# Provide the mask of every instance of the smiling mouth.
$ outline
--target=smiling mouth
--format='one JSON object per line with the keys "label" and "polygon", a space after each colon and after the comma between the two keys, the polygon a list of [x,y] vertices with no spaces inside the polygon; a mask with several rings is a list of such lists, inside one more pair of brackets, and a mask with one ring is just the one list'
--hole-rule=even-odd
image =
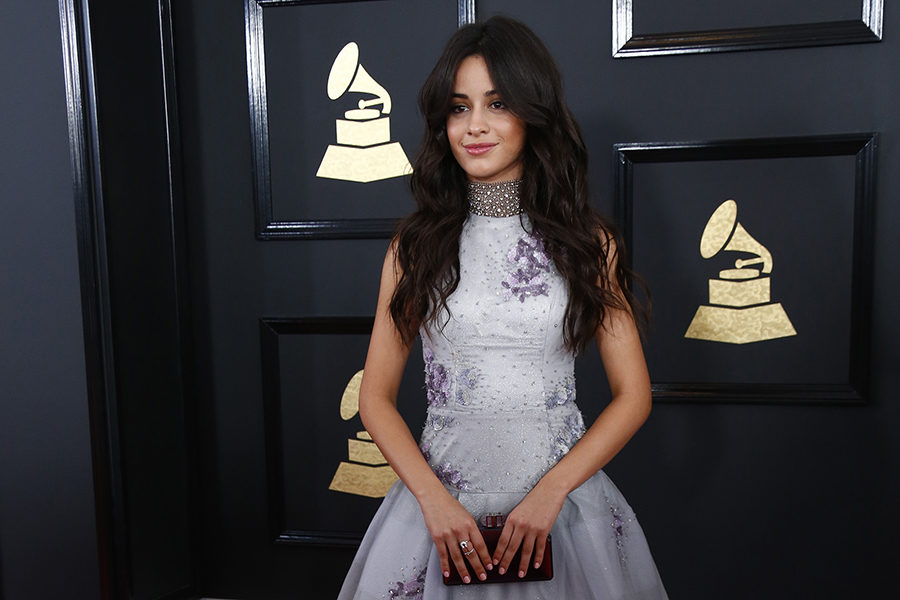
{"label": "smiling mouth", "polygon": [[465,145],[464,147],[469,155],[479,155],[487,152],[497,145],[492,143],[481,143],[477,144]]}

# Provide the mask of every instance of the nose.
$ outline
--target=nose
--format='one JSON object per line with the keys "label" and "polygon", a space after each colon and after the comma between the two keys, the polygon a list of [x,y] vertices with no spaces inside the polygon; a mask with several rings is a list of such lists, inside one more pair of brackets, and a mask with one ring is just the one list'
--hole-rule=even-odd
{"label": "nose", "polygon": [[488,133],[489,127],[485,112],[481,107],[476,106],[471,109],[469,113],[469,119],[467,131],[471,135]]}

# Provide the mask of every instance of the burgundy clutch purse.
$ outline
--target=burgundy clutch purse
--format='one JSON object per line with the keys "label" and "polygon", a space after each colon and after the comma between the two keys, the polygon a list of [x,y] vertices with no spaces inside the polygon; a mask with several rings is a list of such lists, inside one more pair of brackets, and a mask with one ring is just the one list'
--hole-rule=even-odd
{"label": "burgundy clutch purse", "polygon": [[[486,580],[482,581],[475,576],[470,566],[467,562],[472,584],[541,581],[553,579],[551,538],[548,534],[543,560],[539,568],[535,569],[532,563],[523,578],[518,577],[518,566],[521,560],[521,546],[510,563],[510,568],[502,576],[498,571],[498,566],[494,566],[493,570],[486,570]],[[498,542],[503,527],[479,527],[488,551],[492,556]],[[451,562],[450,571],[450,576],[443,579],[445,585],[463,585],[462,579],[455,567]]]}

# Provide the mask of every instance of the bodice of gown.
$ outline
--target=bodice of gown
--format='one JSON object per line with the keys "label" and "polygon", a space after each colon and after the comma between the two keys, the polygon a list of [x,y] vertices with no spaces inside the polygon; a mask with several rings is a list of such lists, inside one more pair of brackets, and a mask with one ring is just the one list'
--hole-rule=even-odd
{"label": "bodice of gown", "polygon": [[442,315],[443,327],[422,328],[428,410],[420,447],[436,474],[447,486],[468,492],[525,492],[574,445],[584,432],[583,420],[575,402],[574,356],[563,346],[563,319],[567,301],[566,285],[524,216],[492,217],[469,214],[460,237],[460,280],[457,288],[448,299],[449,314]]}

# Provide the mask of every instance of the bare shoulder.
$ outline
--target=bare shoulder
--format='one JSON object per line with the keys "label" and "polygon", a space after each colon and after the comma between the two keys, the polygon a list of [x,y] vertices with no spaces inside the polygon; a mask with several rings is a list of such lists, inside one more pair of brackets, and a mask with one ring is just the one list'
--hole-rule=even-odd
{"label": "bare shoulder", "polygon": [[399,242],[396,236],[390,242],[385,255],[382,272],[382,279],[391,281],[394,285],[399,281],[402,275],[402,269],[399,258]]}

